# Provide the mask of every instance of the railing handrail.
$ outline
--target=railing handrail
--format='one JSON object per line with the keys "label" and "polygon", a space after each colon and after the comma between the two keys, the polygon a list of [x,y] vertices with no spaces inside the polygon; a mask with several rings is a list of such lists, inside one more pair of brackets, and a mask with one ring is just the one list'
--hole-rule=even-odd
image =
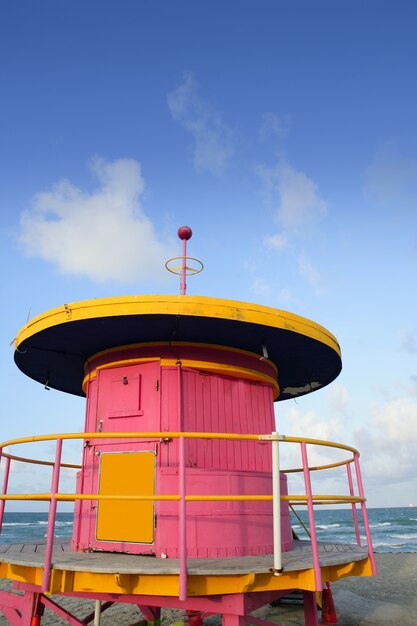
{"label": "railing handrail", "polygon": [[166,438],[178,438],[182,437],[187,438],[213,439],[246,440],[251,440],[263,442],[277,440],[281,442],[294,443],[302,443],[337,448],[359,454],[359,451],[354,447],[338,442],[334,442],[320,439],[301,437],[293,437],[277,434],[271,435],[251,433],[247,434],[241,433],[203,432],[193,431],[151,431],[111,432],[97,432],[57,433],[18,438],[13,439],[0,443],[0,449],[11,445],[60,439],[90,439],[113,438],[117,439],[132,438],[149,438],[153,439]]}
{"label": "railing handrail", "polygon": [[[5,458],[9,458],[10,460],[27,463],[39,465],[54,466],[54,461],[47,461],[36,459],[31,459],[24,457],[17,456],[13,455],[3,452],[2,455]],[[61,463],[61,468],[77,469],[81,469],[82,465],[79,464]]]}
{"label": "railing handrail", "polygon": [[[313,565],[317,590],[321,589],[322,583],[314,518],[313,504],[327,505],[351,503],[354,514],[354,521],[357,539],[359,535],[358,523],[355,513],[357,504],[361,505],[365,526],[369,557],[374,571],[372,547],[359,464],[359,452],[354,448],[345,444],[310,438],[284,436],[274,432],[268,435],[260,434],[155,431],[149,432],[99,432],[65,433],[33,436],[13,439],[0,443],[0,455],[6,458],[6,466],[3,491],[0,497],[0,529],[2,522],[5,502],[9,500],[50,501],[48,520],[47,551],[45,559],[42,588],[45,592],[49,587],[52,563],[51,561],[57,502],[61,501],[92,500],[179,501],[179,512],[182,552],[180,549],[180,599],[186,599],[186,581],[187,577],[185,527],[185,503],[193,501],[272,501],[274,522],[274,566],[271,571],[278,575],[281,571],[281,548],[279,510],[279,501],[286,501],[292,504],[307,505],[313,553]],[[62,443],[66,440],[84,440],[85,445],[104,439],[121,440],[132,439],[153,440],[164,442],[178,438],[180,447],[179,465],[182,478],[179,484],[179,494],[150,495],[132,494],[111,494],[59,493],[59,473],[61,468],[82,469],[81,465],[61,462]],[[217,495],[187,495],[185,488],[185,439],[213,439],[243,441],[256,441],[260,443],[271,443],[273,453],[271,473],[273,482],[273,494]],[[26,494],[14,494],[6,493],[11,460],[49,466],[54,470],[50,493]],[[346,466],[348,473],[350,495],[330,494],[313,494],[311,489],[310,472]],[[12,455],[3,451],[5,447],[30,443],[35,443],[55,440],[57,445],[55,461],[45,461]],[[309,467],[307,454],[307,445],[328,447],[352,453],[353,456],[336,462]],[[279,443],[297,443],[301,446],[303,468],[293,468],[286,470],[280,470],[278,447]],[[277,478],[282,473],[304,472],[305,495],[281,495]],[[355,467],[359,494],[355,495],[352,485],[350,467],[351,463]],[[279,537],[279,550],[275,543],[275,536]]]}
{"label": "railing handrail", "polygon": [[[180,494],[174,494],[155,495],[133,494],[87,494],[59,493],[54,496],[56,500],[69,502],[79,500],[121,500],[154,501],[180,501]],[[185,501],[205,501],[209,502],[234,501],[272,501],[274,496],[265,494],[227,495],[220,494],[208,495],[193,494],[185,497]],[[317,504],[326,504],[335,503],[339,504],[348,503],[358,503],[366,501],[366,498],[362,498],[358,496],[350,496],[335,494],[312,494],[312,500]],[[43,493],[17,494],[0,494],[0,500],[35,500],[50,501],[52,493]],[[281,495],[280,500],[291,503],[304,504],[308,500],[307,496],[295,494],[289,495]]]}
{"label": "railing handrail", "polygon": [[[318,471],[340,467],[349,463],[354,463],[355,455],[361,456],[356,448],[345,444],[318,439],[301,437],[291,437],[283,435],[246,434],[226,433],[187,432],[131,431],[133,432],[94,432],[72,433],[61,433],[19,438],[13,439],[0,443],[0,451],[7,447],[29,443],[52,441],[59,439],[65,440],[116,439],[178,439],[182,437],[189,439],[211,439],[266,442],[276,440],[287,443],[304,443],[308,445],[320,446],[347,451],[353,454],[352,458],[345,459],[331,463],[310,467],[309,471]],[[14,457],[3,451],[3,456],[9,456],[13,460],[29,462],[36,464],[54,465],[53,461],[43,461],[21,457]],[[302,473],[304,468],[300,468],[287,468],[280,470],[284,473]],[[61,466],[80,470],[81,466],[73,464],[63,464]]]}
{"label": "railing handrail", "polygon": [[[269,435],[257,434],[182,432],[161,431],[122,432],[93,432],[50,434],[12,439],[0,444],[0,449],[11,446],[46,441],[63,440],[123,439],[142,438],[160,440],[186,438],[216,439],[245,441],[250,440],[265,443],[275,440],[284,443],[301,443],[336,448],[359,454],[353,447],[333,442],[317,439],[297,437],[292,437],[276,434]],[[177,494],[162,496],[142,496],[138,494],[134,496],[121,495],[117,494],[102,496],[98,494],[56,494],[56,500],[63,501],[112,499],[116,500],[145,500],[156,501],[171,500],[178,501],[181,497]],[[187,496],[185,500],[218,501],[267,501],[272,500],[272,495],[258,495],[215,496]],[[313,494],[312,498],[315,504],[324,504],[359,503],[363,500],[357,496]],[[51,494],[16,494],[0,495],[0,500],[50,500]],[[44,465],[54,467],[54,462],[15,456],[3,451],[2,455],[15,461]],[[317,471],[343,466],[354,462],[354,457],[329,464],[309,467],[309,471]],[[307,496],[295,494],[280,495],[280,500],[301,504],[307,503]],[[302,467],[280,470],[284,473],[294,473],[304,471]],[[60,466],[72,469],[81,469],[82,465],[63,463]]]}

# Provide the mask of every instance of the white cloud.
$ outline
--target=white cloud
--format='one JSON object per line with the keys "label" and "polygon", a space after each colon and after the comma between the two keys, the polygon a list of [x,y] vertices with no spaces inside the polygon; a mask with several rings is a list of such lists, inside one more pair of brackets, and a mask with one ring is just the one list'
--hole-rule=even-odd
{"label": "white cloud", "polygon": [[375,405],[372,409],[371,429],[363,428],[356,432],[357,441],[363,449],[364,455],[364,472],[371,483],[390,485],[400,480],[408,480],[417,478],[417,466],[415,460],[415,452],[417,445],[417,403],[407,398],[399,398],[381,405]]}
{"label": "white cloud", "polygon": [[259,132],[261,140],[265,140],[273,136],[283,137],[287,135],[289,131],[289,120],[288,116],[283,117],[279,117],[272,113],[268,112],[263,114]]}
{"label": "white cloud", "polygon": [[326,213],[327,205],[319,193],[316,183],[304,173],[295,169],[284,161],[280,161],[275,167],[258,166],[257,171],[263,182],[266,190],[272,197],[272,201],[276,208],[276,216],[284,231],[293,232],[305,231],[314,223]]}
{"label": "white cloud", "polygon": [[[341,416],[335,413],[331,417],[322,415],[312,410],[303,413],[297,406],[291,406],[282,416],[278,422],[278,430],[290,436],[303,438],[305,437],[327,441],[340,441],[340,435],[342,424]],[[339,452],[327,447],[309,446],[308,452],[310,465],[315,465],[326,464],[342,457]],[[283,465],[288,468],[293,467],[299,467],[300,461],[300,449],[299,444],[283,444],[282,451]]]}
{"label": "white cloud", "polygon": [[[369,415],[365,417],[365,426],[350,432],[351,423],[349,391],[341,384],[333,384],[325,392],[321,412],[312,410],[304,412],[295,404],[283,409],[277,420],[277,431],[285,435],[320,439],[354,445],[361,453],[360,464],[365,486],[365,495],[373,502],[372,506],[383,506],[388,492],[389,485],[408,484],[409,491],[392,495],[397,506],[415,500],[415,486],[417,478],[417,465],[415,461],[417,442],[417,401],[407,398],[401,398],[372,406]],[[313,490],[317,493],[332,493],[347,494],[346,470],[341,467],[341,471],[336,470],[312,472]],[[308,446],[308,456],[310,465],[318,465],[348,458],[350,453],[339,453],[330,449]],[[301,467],[299,444],[282,444],[281,449],[282,468]],[[292,492],[298,488],[303,491],[302,476],[288,474]]]}
{"label": "white cloud", "polygon": [[[8,487],[8,493],[24,494],[29,492],[38,494],[43,493],[49,493],[51,488],[51,480],[52,470],[50,466],[32,465],[12,460],[11,466],[10,477]],[[60,473],[59,488],[60,492],[65,493],[76,493],[76,469],[62,468]],[[22,510],[23,511],[31,510],[38,511],[48,510],[48,502],[24,500],[26,501],[20,501],[10,502],[10,509],[16,511]],[[33,454],[32,449],[29,455],[27,450],[21,454],[23,458],[32,458],[42,460],[54,460],[54,455]],[[60,503],[59,508],[60,511],[72,511],[73,507],[73,502]],[[80,462],[81,454],[75,462],[76,465]],[[16,450],[10,450],[7,452],[16,454]]]}
{"label": "white cloud", "polygon": [[417,396],[417,376],[415,375],[411,375],[410,378],[411,384],[407,385],[405,385],[405,387],[408,393],[412,395]]}
{"label": "white cloud", "polygon": [[[286,407],[277,420],[277,427],[279,432],[286,435],[303,438],[307,437],[332,442],[348,443],[341,438],[341,432],[345,431],[344,422],[348,418],[349,396],[347,389],[339,384],[335,384],[330,388],[326,389],[323,396],[325,403],[322,411],[309,410],[305,412],[295,404],[290,405],[286,403]],[[345,471],[344,467],[311,473],[311,479],[313,483],[313,493],[348,495],[348,484]],[[319,466],[344,460],[349,457],[349,453],[333,448],[315,445],[307,445],[309,466]],[[284,443],[280,446],[283,469],[298,468],[302,467],[300,445],[295,443]],[[304,492],[302,473],[295,474],[288,474],[289,488],[293,493]]]}
{"label": "white cloud", "polygon": [[296,300],[288,288],[282,288],[279,293],[278,296],[278,300],[283,304],[288,304],[288,303],[293,301],[298,303],[298,300]]}
{"label": "white cloud", "polygon": [[298,258],[298,268],[300,275],[306,279],[308,283],[314,290],[317,295],[321,295],[325,292],[324,279],[319,271],[311,262],[306,256],[300,255]]}
{"label": "white cloud", "polygon": [[255,296],[260,297],[270,297],[272,293],[272,289],[265,279],[258,277],[253,280],[251,287],[251,289],[255,295]]}
{"label": "white cloud", "polygon": [[417,353],[417,331],[413,330],[402,330],[400,338],[401,347],[407,352],[412,353]]}
{"label": "white cloud", "polygon": [[415,211],[417,208],[417,159],[404,157],[401,155],[396,154],[392,146],[386,146],[378,151],[366,173],[365,193],[368,197],[373,198],[376,202],[382,206],[391,206],[397,213],[403,210],[408,210]]}
{"label": "white cloud", "polygon": [[232,131],[222,120],[219,114],[204,100],[198,95],[198,87],[192,74],[188,73],[184,77],[184,81],[168,95],[168,104],[172,117],[176,121],[194,137],[193,165],[197,171],[208,171],[216,175],[222,175],[227,168],[234,153],[234,144]]}
{"label": "white cloud", "polygon": [[[294,237],[307,234],[311,231],[312,227],[324,216],[327,210],[326,203],[319,193],[316,183],[304,173],[296,170],[282,159],[275,167],[267,167],[263,165],[257,167],[257,172],[263,183],[263,189],[281,227],[281,232],[265,235],[263,242],[267,247],[279,250],[286,248]],[[300,255],[297,260],[299,274],[312,286],[316,294],[320,295],[324,293],[324,281],[319,271],[305,255]]]}
{"label": "white cloud", "polygon": [[417,403],[405,398],[401,398],[387,403],[381,407],[374,407],[373,412],[376,427],[391,448],[393,442],[400,444],[404,443],[408,445],[410,442],[414,442],[414,453],[417,440]]}
{"label": "white cloud", "polygon": [[96,158],[91,164],[92,171],[99,182],[99,187],[91,193],[85,192],[66,180],[61,180],[49,191],[36,194],[31,208],[22,214],[19,240],[24,252],[30,256],[38,257],[55,264],[61,273],[86,276],[95,281],[115,280],[125,282],[154,278],[161,272],[168,254],[163,244],[158,240],[151,221],[143,212],[140,200],[145,188],[139,162],[131,159],[121,159],[111,162]]}
{"label": "white cloud", "polygon": [[285,415],[285,419],[289,428],[288,432],[293,436],[304,437],[308,432],[308,437],[313,438],[327,440],[336,440],[340,435],[341,417],[336,413],[330,419],[322,416],[312,410],[303,413],[298,407],[294,406],[289,409]]}
{"label": "white cloud", "polygon": [[299,305],[300,304],[297,298],[295,298],[288,288],[283,288],[276,292],[275,286],[272,285],[262,277],[256,277],[252,282],[251,289],[256,297],[271,301],[272,299],[279,307],[287,307],[291,304]]}
{"label": "white cloud", "polygon": [[326,397],[329,407],[329,409],[332,415],[340,417],[344,417],[348,408],[350,400],[348,389],[341,384],[333,383],[333,385],[327,390]]}
{"label": "white cloud", "polygon": [[265,236],[264,241],[264,242],[267,246],[271,248],[280,249],[284,248],[287,244],[287,237],[286,235],[282,233],[277,233],[279,234]]}

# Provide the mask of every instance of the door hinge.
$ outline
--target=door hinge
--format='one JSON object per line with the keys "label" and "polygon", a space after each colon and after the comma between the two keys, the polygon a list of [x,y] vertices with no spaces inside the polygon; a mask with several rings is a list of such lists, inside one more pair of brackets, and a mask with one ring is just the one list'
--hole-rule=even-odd
{"label": "door hinge", "polygon": [[159,379],[156,379],[155,388],[156,391],[159,391]]}

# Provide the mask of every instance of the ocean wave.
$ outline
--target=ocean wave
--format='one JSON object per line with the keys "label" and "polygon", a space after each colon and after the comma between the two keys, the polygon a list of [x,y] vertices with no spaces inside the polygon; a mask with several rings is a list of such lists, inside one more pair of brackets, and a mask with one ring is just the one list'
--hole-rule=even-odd
{"label": "ocean wave", "polygon": [[[62,521],[56,520],[55,522],[55,526],[72,526],[74,522],[70,521]],[[36,524],[39,525],[43,526],[48,525],[48,521],[37,521]]]}
{"label": "ocean wave", "polygon": [[380,523],[370,524],[370,528],[375,528],[387,526],[391,526],[392,525],[391,522],[382,522]]}
{"label": "ocean wave", "polygon": [[341,527],[341,524],[337,523],[333,523],[331,524],[319,524],[315,527],[318,529],[323,530],[327,530],[333,528],[337,528]]}
{"label": "ocean wave", "polygon": [[[47,526],[49,521],[40,520],[30,522],[3,522],[3,527],[26,527]],[[55,523],[55,527],[68,527],[73,525],[73,521],[61,521],[57,520]]]}
{"label": "ocean wave", "polygon": [[391,537],[395,539],[410,540],[415,540],[417,539],[417,535],[416,533],[413,533],[409,534],[390,534],[390,538]]}

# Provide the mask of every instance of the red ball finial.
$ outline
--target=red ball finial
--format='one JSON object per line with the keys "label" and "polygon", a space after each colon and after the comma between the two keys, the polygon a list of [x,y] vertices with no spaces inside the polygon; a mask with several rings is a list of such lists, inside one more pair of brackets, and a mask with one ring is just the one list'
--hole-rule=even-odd
{"label": "red ball finial", "polygon": [[188,240],[190,239],[192,235],[192,231],[190,227],[188,226],[181,226],[178,230],[178,237],[182,240]]}

